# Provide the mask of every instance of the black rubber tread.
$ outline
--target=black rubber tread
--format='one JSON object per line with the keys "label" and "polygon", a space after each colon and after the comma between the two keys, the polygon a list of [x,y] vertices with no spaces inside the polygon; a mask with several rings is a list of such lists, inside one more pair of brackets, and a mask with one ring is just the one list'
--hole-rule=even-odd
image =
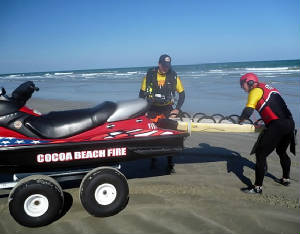
{"label": "black rubber tread", "polygon": [[[29,176],[21,180],[10,192],[8,201],[10,213],[15,220],[20,224],[26,226],[32,227],[36,227],[43,226],[49,224],[54,221],[59,217],[62,212],[64,203],[64,195],[61,186],[52,178],[48,176],[42,175],[32,175],[34,176]],[[34,194],[40,194],[46,197],[49,203],[49,207],[47,211],[42,215],[38,217],[33,217],[27,214],[24,208],[24,203],[27,198]]]}
{"label": "black rubber tread", "polygon": [[[128,202],[129,198],[129,190],[127,181],[125,176],[120,172],[116,169],[109,167],[100,167],[93,170],[87,174],[81,182],[80,189],[79,193],[81,202],[84,208],[92,215],[98,217],[106,217],[114,215],[118,213],[125,208]],[[107,183],[111,184],[116,188],[117,192],[117,196],[115,200],[110,204],[106,205],[102,205],[97,202],[95,198],[95,191],[97,187],[103,183]]]}

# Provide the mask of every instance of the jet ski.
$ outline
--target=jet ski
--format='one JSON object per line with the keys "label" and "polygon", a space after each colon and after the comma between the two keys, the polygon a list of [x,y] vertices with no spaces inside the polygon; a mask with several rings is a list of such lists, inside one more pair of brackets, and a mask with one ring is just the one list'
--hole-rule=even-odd
{"label": "jet ski", "polygon": [[58,219],[63,213],[65,198],[60,182],[77,179],[81,180],[79,195],[83,207],[92,215],[98,217],[105,217],[115,215],[125,208],[129,200],[129,188],[126,178],[119,170],[120,162],[162,155],[172,156],[183,150],[183,140],[188,134],[184,132],[159,128],[146,115],[148,107],[147,101],[140,99],[115,103],[107,101],[91,108],[62,111],[52,111],[44,115],[26,107],[26,103],[31,97],[34,91],[39,90],[33,82],[29,81],[22,84],[8,96],[3,87],[0,92],[0,173],[9,172],[13,179],[9,181],[0,183],[0,189],[11,189],[8,199],[8,205],[11,216],[21,225],[32,227],[44,226]]}
{"label": "jet ski", "polygon": [[39,90],[33,82],[29,81],[20,85],[9,97],[3,87],[0,93],[0,170],[6,170],[17,172],[52,171],[58,169],[86,168],[133,160],[162,155],[173,155],[183,150],[183,140],[188,134],[184,132],[159,128],[145,116],[149,105],[144,99],[116,102],[106,101],[91,108],[60,111],[52,111],[46,114],[42,114],[25,106],[35,90]]}

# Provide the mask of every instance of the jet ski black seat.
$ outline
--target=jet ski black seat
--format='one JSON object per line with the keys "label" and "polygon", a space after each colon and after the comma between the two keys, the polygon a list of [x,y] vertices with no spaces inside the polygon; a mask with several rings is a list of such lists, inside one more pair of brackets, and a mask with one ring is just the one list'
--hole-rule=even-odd
{"label": "jet ski black seat", "polygon": [[39,116],[32,116],[25,120],[25,126],[30,129],[36,134],[43,138],[48,139],[56,139],[69,137],[78,134],[82,132],[93,128],[106,122],[110,115],[115,111],[117,107],[116,103],[107,101],[92,108],[65,111],[51,112],[45,115]]}

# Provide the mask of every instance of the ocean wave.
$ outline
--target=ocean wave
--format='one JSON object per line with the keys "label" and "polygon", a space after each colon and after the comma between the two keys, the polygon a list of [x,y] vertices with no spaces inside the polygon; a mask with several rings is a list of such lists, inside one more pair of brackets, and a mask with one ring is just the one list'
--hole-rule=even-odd
{"label": "ocean wave", "polygon": [[13,74],[9,75],[4,75],[0,76],[1,77],[7,79],[15,79],[24,78],[24,74]]}
{"label": "ocean wave", "polygon": [[[281,72],[276,74],[280,75],[290,75],[292,73],[290,72]],[[300,70],[299,69],[299,71],[300,71]]]}
{"label": "ocean wave", "polygon": [[299,73],[300,71],[299,69],[290,69],[290,67],[276,67],[272,68],[268,67],[270,68],[234,68],[235,73],[236,72],[240,72],[241,74],[249,72],[253,72],[257,74],[267,75],[267,74],[288,75],[292,74]]}
{"label": "ocean wave", "polygon": [[190,78],[205,77],[209,76],[211,74],[205,73],[199,73],[197,74],[192,74],[194,75],[188,74],[189,75],[184,74],[180,75],[182,74],[178,74],[181,76],[179,77],[188,78],[190,77]]}
{"label": "ocean wave", "polygon": [[82,77],[92,77],[94,78],[99,77],[112,76],[116,74],[117,73],[111,72],[99,72],[95,73],[87,73],[77,74],[77,76]]}
{"label": "ocean wave", "polygon": [[81,76],[86,77],[98,76],[98,75],[102,73],[83,73],[85,74],[80,74]]}
{"label": "ocean wave", "polygon": [[270,68],[245,68],[245,70],[250,71],[276,71],[287,70],[290,68],[288,67],[274,67]]}
{"label": "ocean wave", "polygon": [[223,70],[219,69],[213,69],[211,70],[207,71],[209,72],[223,72]]}
{"label": "ocean wave", "polygon": [[11,80],[16,79],[18,79],[16,80],[21,79],[26,79],[26,76],[23,76],[22,74],[20,75],[13,75],[1,76],[1,78],[6,79],[13,79]]}
{"label": "ocean wave", "polygon": [[300,69],[289,69],[288,71],[296,72],[300,72]]}
{"label": "ocean wave", "polygon": [[102,72],[97,74],[101,75],[113,75],[117,73],[114,72]]}
{"label": "ocean wave", "polygon": [[117,73],[114,75],[119,76],[128,76],[130,74],[124,73]]}
{"label": "ocean wave", "polygon": [[71,75],[74,73],[72,72],[57,72],[53,74],[57,76],[64,75]]}
{"label": "ocean wave", "polygon": [[79,75],[81,77],[96,77],[94,78],[99,77],[110,77],[112,78],[118,76],[125,76],[130,77],[135,75],[139,75],[141,73],[136,71],[135,71],[133,72],[118,73],[116,72],[104,72],[94,73],[90,73],[76,74]]}
{"label": "ocean wave", "polygon": [[13,78],[20,77],[20,75],[8,75],[7,78]]}

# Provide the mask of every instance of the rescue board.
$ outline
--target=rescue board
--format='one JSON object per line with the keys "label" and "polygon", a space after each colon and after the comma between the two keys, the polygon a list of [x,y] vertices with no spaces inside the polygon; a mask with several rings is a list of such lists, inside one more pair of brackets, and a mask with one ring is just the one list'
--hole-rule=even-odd
{"label": "rescue board", "polygon": [[253,124],[242,124],[222,123],[201,123],[189,121],[179,121],[181,120],[177,121],[178,125],[177,129],[179,130],[191,132],[221,132],[244,133],[259,132],[260,130],[256,128]]}

